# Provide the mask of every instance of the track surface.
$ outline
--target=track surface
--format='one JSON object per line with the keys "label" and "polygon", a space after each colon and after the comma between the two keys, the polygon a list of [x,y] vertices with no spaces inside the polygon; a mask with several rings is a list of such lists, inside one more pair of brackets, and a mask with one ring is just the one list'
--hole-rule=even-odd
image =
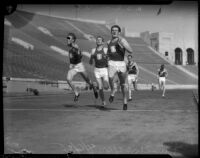
{"label": "track surface", "polygon": [[[86,154],[97,154],[101,153],[110,154],[169,154],[175,156],[188,157],[192,155],[197,155],[198,145],[198,107],[193,97],[192,90],[170,90],[166,92],[166,97],[162,99],[160,91],[141,91],[133,92],[133,101],[129,102],[128,107],[128,111],[122,111],[122,97],[120,93],[116,94],[113,104],[108,104],[106,109],[102,109],[98,106],[101,105],[100,100],[95,100],[92,92],[82,92],[78,102],[74,104],[73,99],[74,95],[71,93],[59,93],[55,94],[45,93],[38,96],[33,96],[25,94],[6,95],[3,99],[4,107],[4,145],[5,153],[19,153],[22,149],[26,149],[36,154],[50,153],[48,154],[66,153],[70,152]],[[106,92],[106,99],[107,101],[110,93]]]}

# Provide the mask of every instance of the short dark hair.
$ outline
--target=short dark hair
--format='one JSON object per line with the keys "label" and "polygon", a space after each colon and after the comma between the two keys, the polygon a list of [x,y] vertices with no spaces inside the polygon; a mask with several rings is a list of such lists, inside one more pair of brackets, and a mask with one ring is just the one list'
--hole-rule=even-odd
{"label": "short dark hair", "polygon": [[97,36],[96,39],[101,38],[104,43],[104,38],[101,36]]}
{"label": "short dark hair", "polygon": [[69,36],[73,37],[74,41],[76,41],[76,35],[73,33],[68,33],[67,38]]}
{"label": "short dark hair", "polygon": [[161,69],[164,69],[165,65],[163,63],[161,66]]}
{"label": "short dark hair", "polygon": [[111,32],[113,28],[118,28],[119,32],[121,32],[121,29],[119,25],[113,25],[111,28]]}

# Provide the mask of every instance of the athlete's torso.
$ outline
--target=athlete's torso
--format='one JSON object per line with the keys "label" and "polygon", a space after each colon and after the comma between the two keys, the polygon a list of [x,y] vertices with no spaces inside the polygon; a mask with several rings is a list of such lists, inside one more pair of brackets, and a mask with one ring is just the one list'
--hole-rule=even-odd
{"label": "athlete's torso", "polygon": [[112,42],[112,39],[108,44],[108,54],[109,60],[118,61],[124,61],[125,52],[125,48],[121,48],[119,44],[118,43],[119,39],[115,40],[117,41]]}
{"label": "athlete's torso", "polygon": [[166,72],[165,68],[164,70],[161,71],[160,69],[158,73],[159,77],[166,77],[167,72]]}
{"label": "athlete's torso", "polygon": [[81,62],[82,56],[81,51],[77,48],[72,47],[69,51],[70,64],[77,64]]}
{"label": "athlete's torso", "polygon": [[131,62],[127,64],[127,68],[128,74],[137,74],[137,69],[136,65],[132,62]]}
{"label": "athlete's torso", "polygon": [[95,62],[95,67],[98,68],[103,68],[108,67],[107,55],[105,54],[104,49],[103,47],[101,50],[98,50],[96,47],[94,54],[93,54]]}

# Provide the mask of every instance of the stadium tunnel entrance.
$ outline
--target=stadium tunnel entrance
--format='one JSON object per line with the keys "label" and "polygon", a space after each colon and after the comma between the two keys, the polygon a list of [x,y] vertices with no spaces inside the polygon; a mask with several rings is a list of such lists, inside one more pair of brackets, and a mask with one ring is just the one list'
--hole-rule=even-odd
{"label": "stadium tunnel entrance", "polygon": [[183,54],[182,56],[183,52],[182,54],[182,49],[178,47],[176,48],[175,49],[175,64],[178,65],[182,65],[183,59]]}
{"label": "stadium tunnel entrance", "polygon": [[186,49],[187,55],[187,64],[190,65],[194,65],[195,64],[194,59],[194,50],[192,48],[188,48]]}

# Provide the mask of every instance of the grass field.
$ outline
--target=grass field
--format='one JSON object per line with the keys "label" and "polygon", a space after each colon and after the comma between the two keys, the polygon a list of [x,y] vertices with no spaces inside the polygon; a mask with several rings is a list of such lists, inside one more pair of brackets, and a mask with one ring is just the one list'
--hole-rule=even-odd
{"label": "grass field", "polygon": [[[34,154],[60,154],[71,152],[81,154],[169,154],[175,157],[185,157],[196,156],[198,152],[198,106],[194,100],[192,90],[167,90],[165,98],[161,98],[161,91],[141,91],[133,92],[133,101],[129,102],[127,111],[122,111],[122,97],[120,93],[116,94],[113,104],[108,104],[106,109],[99,109],[100,101],[94,99],[92,92],[82,92],[78,103],[73,102],[73,93],[53,93],[55,94],[42,93],[38,96],[34,96],[25,94],[11,95],[6,94],[3,98],[4,108],[4,147],[5,153],[15,153],[19,152],[23,149],[27,149]],[[106,92],[106,99],[107,101],[110,93]]]}

